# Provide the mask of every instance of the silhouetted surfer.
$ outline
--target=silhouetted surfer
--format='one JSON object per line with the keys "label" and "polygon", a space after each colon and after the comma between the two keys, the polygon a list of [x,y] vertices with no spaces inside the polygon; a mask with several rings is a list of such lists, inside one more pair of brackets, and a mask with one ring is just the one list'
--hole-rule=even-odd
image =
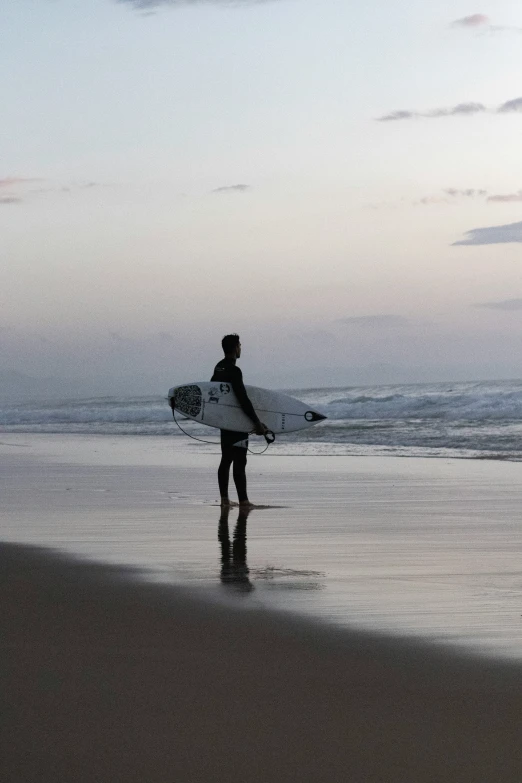
{"label": "silhouetted surfer", "polygon": [[[222,456],[218,472],[218,480],[222,506],[228,506],[233,505],[228,496],[229,475],[231,464],[233,468],[233,477],[237,492],[240,506],[252,507],[247,494],[246,470],[248,442],[248,432],[240,432],[221,429],[221,446]],[[248,396],[243,381],[242,372],[235,362],[241,356],[241,343],[238,334],[229,334],[222,338],[222,346],[225,356],[215,367],[211,381],[222,384],[229,384],[234,392],[238,401],[246,415],[252,420],[256,434],[263,435],[267,432],[267,428],[259,419]]]}

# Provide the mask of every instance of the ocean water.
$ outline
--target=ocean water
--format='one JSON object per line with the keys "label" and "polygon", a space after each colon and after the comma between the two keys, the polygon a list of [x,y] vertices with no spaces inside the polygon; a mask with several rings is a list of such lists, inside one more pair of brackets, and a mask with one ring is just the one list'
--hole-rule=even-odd
{"label": "ocean water", "polygon": [[[326,416],[327,420],[302,432],[278,437],[270,452],[275,455],[376,455],[450,457],[478,459],[497,459],[517,461],[522,460],[522,381],[499,381],[298,389],[285,389]],[[0,431],[15,433],[58,433],[177,437],[187,437],[174,423],[165,396],[111,397],[28,402],[18,404],[0,402]],[[182,428],[192,436],[217,443],[217,430],[180,419]],[[252,449],[263,449],[263,440],[252,439]]]}

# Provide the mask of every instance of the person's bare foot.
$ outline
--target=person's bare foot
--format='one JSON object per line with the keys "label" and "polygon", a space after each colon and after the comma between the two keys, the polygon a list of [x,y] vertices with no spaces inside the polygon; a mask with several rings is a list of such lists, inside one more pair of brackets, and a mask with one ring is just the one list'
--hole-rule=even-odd
{"label": "person's bare foot", "polygon": [[259,509],[263,510],[264,509],[281,508],[285,508],[285,506],[275,506],[259,504],[255,504],[249,501],[239,502],[239,510],[248,510]]}
{"label": "person's bare foot", "polygon": [[238,505],[236,502],[232,501],[228,498],[221,497],[220,505],[223,507],[233,507]]}

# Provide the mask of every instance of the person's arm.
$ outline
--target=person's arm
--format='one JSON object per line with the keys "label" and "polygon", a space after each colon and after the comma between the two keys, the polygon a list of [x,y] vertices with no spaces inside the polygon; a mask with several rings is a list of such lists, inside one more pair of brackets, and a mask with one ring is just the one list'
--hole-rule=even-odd
{"label": "person's arm", "polygon": [[248,417],[252,419],[257,434],[264,434],[266,427],[259,419],[249,398],[243,382],[242,373],[241,369],[238,367],[234,367],[234,378],[231,382],[232,388],[243,410]]}

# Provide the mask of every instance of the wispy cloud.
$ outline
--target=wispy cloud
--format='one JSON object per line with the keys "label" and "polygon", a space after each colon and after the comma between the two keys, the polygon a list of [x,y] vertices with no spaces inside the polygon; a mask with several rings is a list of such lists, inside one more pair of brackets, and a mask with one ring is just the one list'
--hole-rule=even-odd
{"label": "wispy cloud", "polygon": [[451,23],[451,27],[475,28],[490,25],[490,18],[483,14],[477,13],[456,20]]}
{"label": "wispy cloud", "polygon": [[381,122],[389,122],[422,118],[426,118],[431,119],[436,118],[458,116],[471,116],[487,112],[495,114],[518,113],[522,113],[522,97],[518,97],[504,103],[497,107],[489,108],[482,103],[472,102],[467,102],[458,104],[452,107],[440,108],[425,111],[409,110],[396,110],[377,118],[376,121]]}
{"label": "wispy cloud", "polygon": [[417,112],[415,112],[404,110],[397,110],[392,112],[377,119],[377,121],[385,122],[388,121],[394,121],[410,119],[420,116]]}
{"label": "wispy cloud", "polygon": [[250,189],[250,186],[246,184],[235,184],[233,185],[221,186],[212,190],[212,193],[223,194],[232,193],[236,193],[240,192],[241,193],[245,192]]}
{"label": "wispy cloud", "polygon": [[514,298],[505,300],[476,303],[473,307],[505,311],[522,311],[522,298]]}
{"label": "wispy cloud", "polygon": [[349,326],[358,326],[374,328],[385,327],[400,327],[408,325],[408,320],[402,316],[391,314],[376,314],[378,315],[355,316],[339,319],[338,322]]}
{"label": "wispy cloud", "polygon": [[39,182],[44,180],[37,178],[32,178],[10,177],[0,178],[0,188],[22,186],[29,183]]}
{"label": "wispy cloud", "polygon": [[522,190],[517,191],[519,192],[504,194],[494,194],[487,197],[488,202],[507,203],[518,202],[522,202]]}
{"label": "wispy cloud", "polygon": [[412,203],[415,205],[430,206],[440,204],[445,204],[450,203],[450,199],[439,196],[425,196]]}
{"label": "wispy cloud", "polygon": [[501,25],[493,24],[488,16],[480,13],[476,13],[456,20],[451,23],[449,27],[456,28],[460,28],[478,30],[482,33],[488,33],[511,32],[522,33],[522,27],[506,25]]}
{"label": "wispy cloud", "polygon": [[116,0],[116,2],[126,5],[143,12],[152,12],[158,8],[167,6],[174,7],[179,7],[191,5],[212,4],[216,5],[243,6],[260,4],[262,2],[268,2],[268,0]]}
{"label": "wispy cloud", "polygon": [[460,201],[479,198],[483,198],[487,196],[487,191],[483,189],[473,189],[469,188],[465,189],[450,188],[446,188],[439,194],[430,196],[426,196],[414,202],[414,205],[422,205],[427,206],[437,204],[454,204]]}
{"label": "wispy cloud", "polygon": [[522,189],[511,193],[492,193],[485,189],[479,188],[463,188],[447,187],[438,192],[420,197],[413,200],[404,197],[400,198],[396,201],[380,202],[365,205],[372,209],[387,209],[411,206],[422,206],[427,207],[441,205],[458,205],[467,201],[474,200],[495,204],[518,203],[522,203]]}
{"label": "wispy cloud", "polygon": [[522,202],[522,190],[511,193],[491,193],[487,190],[482,188],[463,188],[447,187],[436,193],[431,194],[412,200],[407,199],[403,197],[394,202],[387,202],[375,203],[366,205],[374,209],[388,208],[413,205],[414,206],[457,205],[466,201],[475,200],[483,201],[491,203],[503,203]]}
{"label": "wispy cloud", "polygon": [[464,198],[469,198],[482,197],[487,195],[487,191],[483,189],[472,189],[470,188],[466,189],[446,188],[444,191],[447,195],[453,198],[463,197]]}
{"label": "wispy cloud", "polygon": [[[101,187],[107,187],[102,183],[87,180],[85,181],[76,181],[65,183],[54,182],[41,178],[4,177],[0,179],[0,191],[3,191],[0,196],[0,204],[9,204],[22,203],[29,199],[47,194],[64,193],[71,193]],[[36,186],[35,183],[41,183]]]}
{"label": "wispy cloud", "polygon": [[414,119],[417,118],[436,118],[452,116],[467,116],[488,111],[482,103],[468,102],[458,104],[455,106],[447,108],[438,108],[422,112],[418,111],[402,110],[397,110],[382,116],[375,119],[380,122],[385,122]]}
{"label": "wispy cloud", "polygon": [[486,32],[494,33],[511,32],[522,34],[522,27],[516,26],[495,25],[491,25],[487,28]]}
{"label": "wispy cloud", "polygon": [[453,243],[454,246],[471,245],[483,245],[513,243],[522,243],[522,221],[515,223],[503,225],[479,228],[468,231],[465,235],[467,238]]}
{"label": "wispy cloud", "polygon": [[522,112],[522,97],[521,97],[508,101],[501,105],[497,110],[498,114],[499,113]]}
{"label": "wispy cloud", "polygon": [[97,188],[107,187],[107,185],[102,183],[91,181],[87,181],[83,182],[76,182],[51,184],[42,187],[29,190],[28,193],[33,194],[65,193],[72,193],[78,191],[82,191]]}
{"label": "wispy cloud", "polygon": [[522,190],[513,193],[501,194],[490,194],[486,189],[466,189],[446,188],[439,194],[430,196],[426,196],[412,203],[422,205],[445,204],[453,204],[463,200],[472,199],[484,199],[488,202],[493,203],[505,203],[522,202]]}
{"label": "wispy cloud", "polygon": [[486,108],[483,104],[475,102],[468,102],[464,103],[461,103],[449,108],[438,108],[427,112],[422,116],[432,117],[434,118],[461,115],[472,115],[486,111]]}
{"label": "wispy cloud", "polygon": [[36,182],[42,182],[42,178],[29,178],[10,176],[10,177],[0,177],[0,191],[5,191],[0,194],[0,205],[9,205],[22,203],[27,192],[29,186]]}

